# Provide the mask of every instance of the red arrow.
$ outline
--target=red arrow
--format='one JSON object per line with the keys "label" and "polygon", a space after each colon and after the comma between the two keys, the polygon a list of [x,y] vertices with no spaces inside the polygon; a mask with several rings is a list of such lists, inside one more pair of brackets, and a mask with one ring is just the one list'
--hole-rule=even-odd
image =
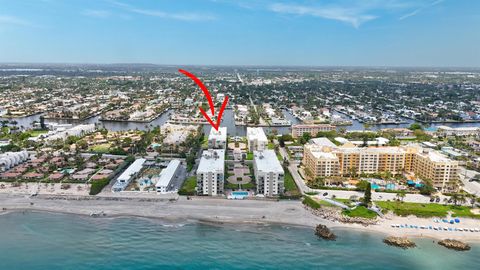
{"label": "red arrow", "polygon": [[[201,88],[207,99],[209,103],[210,109],[212,113],[213,116],[214,114],[214,106],[213,101],[209,92],[207,88],[202,82],[201,80],[191,73],[185,70],[179,68],[179,72],[185,75],[190,78]],[[220,109],[219,114],[217,118],[217,122],[215,124],[213,121],[201,107],[199,107],[200,110],[203,115],[213,128],[218,131],[218,129],[220,125],[222,116],[228,102],[228,96],[225,96],[224,100]]]}
{"label": "red arrow", "polygon": [[186,70],[180,69],[178,71],[188,77],[192,79],[201,89],[206,96],[211,110],[212,115],[214,115],[214,106],[212,98],[207,88],[200,79],[199,80],[196,76]]}

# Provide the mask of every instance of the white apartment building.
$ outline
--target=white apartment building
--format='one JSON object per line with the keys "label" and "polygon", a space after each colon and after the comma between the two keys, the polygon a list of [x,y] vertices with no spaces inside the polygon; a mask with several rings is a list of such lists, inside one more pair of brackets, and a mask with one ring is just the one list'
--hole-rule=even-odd
{"label": "white apartment building", "polygon": [[125,190],[125,189],[129,184],[134,177],[142,170],[143,166],[143,165],[146,161],[146,159],[140,158],[134,161],[117,179],[115,183],[112,187],[112,192],[119,192]]}
{"label": "white apartment building", "polygon": [[459,127],[455,128],[447,126],[438,126],[437,129],[437,134],[445,136],[478,136],[480,133],[480,128],[478,127],[470,126],[472,127]]}
{"label": "white apartment building", "polygon": [[268,142],[268,140],[262,128],[258,127],[247,127],[247,132],[248,148],[250,152],[257,151],[262,151],[266,149]]}
{"label": "white apartment building", "polygon": [[217,131],[213,128],[211,128],[210,133],[208,139],[208,148],[211,149],[225,149],[227,144],[227,127],[219,127]]}
{"label": "white apartment building", "polygon": [[197,170],[197,194],[202,195],[214,196],[223,193],[224,188],[225,166],[224,168],[225,156],[225,150],[221,149],[211,149],[203,151],[199,166]]}
{"label": "white apartment building", "polygon": [[283,193],[284,189],[284,171],[276,155],[274,150],[265,150],[263,151],[254,151],[254,173],[257,184],[257,193],[262,194],[269,197],[278,195]]}
{"label": "white apartment building", "polygon": [[59,128],[53,131],[48,132],[47,134],[43,134],[38,137],[43,137],[45,141],[66,140],[65,139],[70,136],[75,136],[80,137],[86,135],[95,131],[96,129],[95,124],[82,124],[67,129],[63,128]]}
{"label": "white apartment building", "polygon": [[173,189],[174,185],[174,181],[178,176],[181,166],[180,167],[181,162],[180,161],[175,159],[176,160],[171,160],[166,168],[161,171],[158,178],[151,179],[157,183],[155,185],[157,193],[163,194],[174,191]]}
{"label": "white apartment building", "polygon": [[0,172],[6,171],[14,167],[15,166],[20,164],[26,161],[29,157],[29,155],[27,151],[22,151],[20,152],[8,152],[1,154],[0,155]]}

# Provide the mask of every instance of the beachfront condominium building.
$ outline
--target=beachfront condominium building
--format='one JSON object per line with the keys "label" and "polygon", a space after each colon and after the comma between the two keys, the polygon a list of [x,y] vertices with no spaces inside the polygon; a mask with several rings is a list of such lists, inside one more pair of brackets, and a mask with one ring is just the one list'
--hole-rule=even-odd
{"label": "beachfront condominium building", "polygon": [[318,177],[341,176],[367,174],[372,174],[382,172],[389,172],[393,175],[401,174],[404,172],[413,172],[417,176],[422,179],[431,181],[434,187],[443,192],[455,191],[458,187],[458,162],[451,160],[437,152],[416,146],[388,147],[358,147],[351,143],[347,143],[341,146],[337,146],[332,143],[327,143],[328,139],[324,138],[321,140],[316,140],[317,143],[309,143],[304,146],[304,155],[303,162],[308,173],[314,178]]}
{"label": "beachfront condominium building", "polygon": [[266,149],[268,142],[268,140],[262,128],[258,127],[247,127],[247,133],[248,147],[250,152],[257,151],[262,151]]}
{"label": "beachfront condominium building", "polygon": [[175,159],[169,162],[166,168],[161,171],[158,177],[151,178],[154,183],[155,181],[155,185],[157,193],[163,194],[176,191],[175,188],[175,181],[179,177],[181,169],[181,163],[179,160]]}
{"label": "beachfront condominium building", "polygon": [[454,161],[439,153],[429,149],[430,150],[420,151],[415,154],[413,161],[413,171],[421,178],[431,180],[434,187],[441,188],[441,192],[454,192],[458,190],[459,169],[458,162]]}
{"label": "beachfront condominium building", "polygon": [[197,172],[197,193],[200,195],[205,195],[214,196],[223,193],[224,187],[224,183],[225,169],[224,165],[225,159],[225,150],[221,149],[211,149],[203,151],[202,155]]}
{"label": "beachfront condominium building", "polygon": [[292,137],[297,138],[303,136],[304,133],[308,133],[312,135],[312,136],[316,136],[318,132],[325,132],[329,131],[336,130],[336,127],[332,125],[328,124],[301,124],[297,125],[293,125],[292,128]]}
{"label": "beachfront condominium building", "polygon": [[284,189],[284,171],[278,159],[274,150],[265,150],[263,151],[254,151],[254,173],[257,184],[257,193],[262,194],[269,197],[278,195],[283,193]]}
{"label": "beachfront condominium building", "polygon": [[208,148],[211,149],[225,149],[227,144],[227,127],[219,127],[218,130],[211,128],[208,139]]}
{"label": "beachfront condominium building", "polygon": [[117,192],[124,191],[130,183],[134,177],[136,177],[143,167],[143,165],[146,161],[146,159],[140,158],[134,161],[117,179],[113,186],[112,185],[112,190],[113,192]]}

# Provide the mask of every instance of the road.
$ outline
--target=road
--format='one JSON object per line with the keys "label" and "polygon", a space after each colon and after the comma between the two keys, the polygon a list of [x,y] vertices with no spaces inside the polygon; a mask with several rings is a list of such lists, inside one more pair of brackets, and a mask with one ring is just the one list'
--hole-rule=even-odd
{"label": "road", "polygon": [[[297,167],[299,163],[294,161],[289,161],[289,165],[288,168],[297,186],[302,194],[304,194],[308,192],[314,192],[314,190],[308,187],[298,172],[298,167]],[[284,147],[279,147],[279,152],[283,159],[285,159],[289,160],[288,155]]]}
{"label": "road", "polygon": [[475,181],[471,182],[469,180],[479,173],[475,171],[469,170],[461,166],[460,171],[460,179],[464,185],[463,189],[469,193],[477,195],[475,196],[480,196],[480,183]]}

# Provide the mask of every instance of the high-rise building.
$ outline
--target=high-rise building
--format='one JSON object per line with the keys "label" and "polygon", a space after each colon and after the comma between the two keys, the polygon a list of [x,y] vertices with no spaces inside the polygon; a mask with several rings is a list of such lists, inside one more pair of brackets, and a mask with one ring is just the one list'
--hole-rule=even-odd
{"label": "high-rise building", "polygon": [[268,142],[268,140],[262,128],[258,127],[247,127],[247,133],[248,147],[250,152],[257,151],[262,151],[266,149]]}
{"label": "high-rise building", "polygon": [[254,151],[254,173],[257,184],[257,193],[260,194],[271,197],[272,196],[276,196],[283,193],[284,189],[284,171],[278,159],[274,150],[266,150],[262,151]]}
{"label": "high-rise building", "polygon": [[219,127],[217,131],[213,128],[211,128],[208,139],[208,148],[211,149],[225,149],[227,144],[227,127]]}
{"label": "high-rise building", "polygon": [[211,149],[203,151],[202,155],[197,172],[197,193],[200,195],[205,195],[214,196],[223,193],[224,189],[224,185],[225,169],[224,165],[225,157],[225,150],[221,149]]}

